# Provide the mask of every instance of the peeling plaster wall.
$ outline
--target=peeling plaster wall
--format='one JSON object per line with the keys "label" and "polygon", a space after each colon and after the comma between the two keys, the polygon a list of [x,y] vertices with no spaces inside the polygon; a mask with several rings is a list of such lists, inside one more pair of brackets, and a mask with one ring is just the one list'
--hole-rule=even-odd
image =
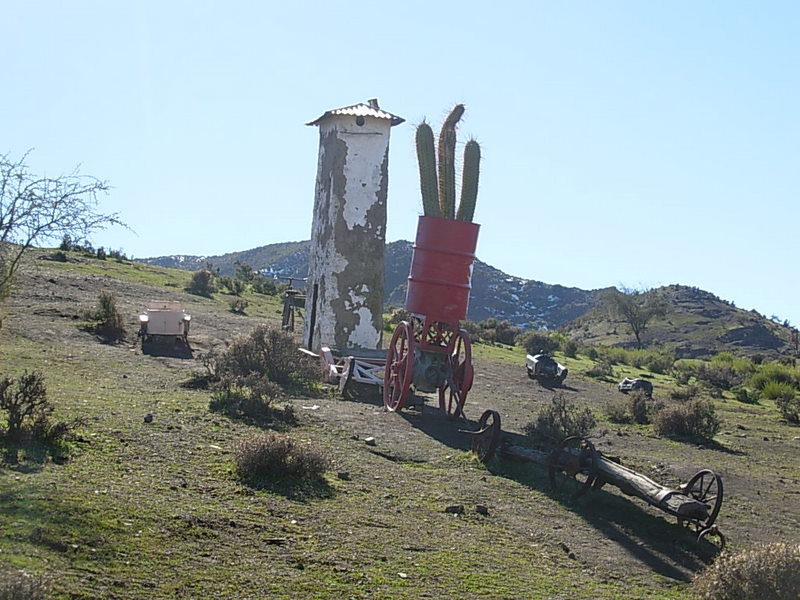
{"label": "peeling plaster wall", "polygon": [[[304,341],[312,351],[324,345],[340,348],[380,348],[382,332],[383,283],[390,124],[388,120],[366,117],[360,127],[353,116],[333,116],[320,123],[320,143],[312,231]],[[310,332],[312,309],[315,314],[314,329]],[[316,285],[316,305],[311,306]]]}

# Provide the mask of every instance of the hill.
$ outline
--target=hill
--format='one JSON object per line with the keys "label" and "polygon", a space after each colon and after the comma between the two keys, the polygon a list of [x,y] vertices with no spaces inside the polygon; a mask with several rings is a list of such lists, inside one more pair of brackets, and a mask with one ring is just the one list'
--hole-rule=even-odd
{"label": "hill", "polygon": [[[605,421],[603,406],[620,398],[614,381],[643,370],[616,365],[611,383],[583,376],[591,359],[556,355],[571,370],[565,386],[553,391],[526,377],[522,349],[474,345],[475,382],[465,408],[468,418],[457,423],[438,413],[435,395],[417,394],[418,406],[401,414],[384,411],[373,388],[345,401],[333,386],[322,386],[313,397],[287,394],[280,401],[292,407],[297,423],[256,422],[210,409],[211,390],[194,386],[201,363],[166,347],[143,352],[134,335],[122,344],[104,344],[81,326],[82,315],[104,290],[116,293],[129,331],[135,331],[137,311],[150,298],[179,299],[193,316],[189,350],[197,358],[264,320],[274,324],[280,316],[279,298],[245,293],[251,304],[245,317],[229,312],[225,293],[207,299],[182,292],[190,276],[184,271],[124,262],[100,261],[71,253],[69,262],[34,260],[24,268],[0,333],[0,376],[17,377],[26,371],[41,371],[58,420],[80,419],[77,437],[57,461],[28,450],[16,456],[0,443],[0,514],[0,570],[8,574],[20,569],[49,577],[52,597],[85,600],[97,598],[301,598],[588,598],[624,600],[690,597],[689,581],[705,567],[709,549],[670,516],[607,485],[577,501],[570,481],[559,491],[550,490],[547,469],[499,458],[484,466],[471,459],[469,430],[487,407],[502,413],[504,436],[521,444],[523,427],[551,403],[556,391],[578,406],[593,409],[601,421],[592,439],[597,449],[674,488],[701,468],[713,468],[725,477],[726,500],[717,522],[735,549],[777,540],[798,543],[800,506],[793,498],[799,481],[797,428],[781,422],[773,402],[742,404],[729,393],[714,401],[724,426],[712,444],[680,443],[655,436],[651,426]],[[259,488],[238,480],[233,463],[238,442],[279,426],[295,439],[324,448],[333,462],[323,481],[307,487],[276,483]],[[657,399],[667,402],[676,382],[667,376],[643,373],[655,382]]]}
{"label": "hill", "polygon": [[[34,452],[23,452],[12,462],[7,448],[0,447],[0,509],[8,525],[0,533],[0,569],[48,574],[54,597],[75,598],[344,598],[561,598],[635,599],[688,597],[690,579],[706,566],[708,545],[696,546],[691,534],[670,516],[606,485],[578,503],[572,485],[558,492],[550,490],[546,469],[498,458],[485,467],[469,457],[470,438],[460,431],[476,428],[476,419],[486,407],[501,411],[504,435],[520,444],[522,427],[550,404],[555,391],[526,378],[521,349],[474,345],[475,383],[466,404],[467,420],[455,423],[435,410],[436,397],[419,394],[417,407],[400,414],[383,411],[374,389],[346,402],[326,386],[314,397],[285,396],[298,421],[286,431],[294,438],[326,449],[334,464],[316,487],[252,486],[237,479],[233,465],[237,443],[282,424],[255,422],[210,410],[211,391],[192,384],[202,364],[167,347],[145,353],[134,337],[121,344],[104,344],[82,327],[81,316],[104,290],[116,293],[129,331],[134,331],[137,313],[148,298],[179,299],[192,314],[191,354],[217,349],[263,320],[274,323],[280,317],[279,298],[248,294],[248,317],[229,312],[226,295],[194,297],[182,291],[190,276],[185,271],[71,255],[67,263],[37,260],[26,266],[0,332],[0,375],[15,377],[31,369],[43,373],[57,420],[80,418],[79,435],[56,462]],[[800,475],[796,461],[780,459],[797,452],[797,430],[778,420],[774,403],[742,404],[728,395],[715,401],[725,426],[712,445],[683,444],[656,437],[650,426],[601,422],[592,438],[596,448],[675,488],[702,467],[723,472],[729,497],[717,521],[735,549],[774,540],[797,542],[800,505],[791,500]],[[620,397],[615,385],[583,376],[589,358],[557,356],[571,371],[559,394],[603,417],[603,405]],[[668,402],[674,379],[646,373],[655,382],[658,398]],[[614,378],[641,372],[615,365]]]}
{"label": "hill", "polygon": [[[660,345],[673,347],[679,356],[693,358],[710,356],[719,352],[728,351],[738,355],[748,355],[761,354],[767,356],[790,354],[791,328],[772,321],[754,311],[746,311],[710,293],[697,288],[678,285],[669,285],[652,291],[666,299],[667,313],[663,318],[654,319],[642,336],[644,345]],[[611,320],[606,312],[598,307],[594,307],[583,316],[563,326],[561,330],[578,341],[589,345],[596,344],[633,346],[633,339],[624,323]]]}
{"label": "hill", "polygon": [[[632,339],[622,323],[612,321],[599,304],[603,290],[586,290],[512,276],[477,259],[474,266],[468,319],[478,321],[493,317],[521,327],[564,331],[582,343],[630,346]],[[774,322],[754,311],[746,311],[708,292],[680,285],[671,285],[659,289],[669,306],[668,317],[653,322],[643,340],[648,344],[670,345],[680,356],[698,357],[726,351],[749,355],[760,354],[771,356],[789,353],[791,332],[789,328]],[[306,277],[308,270],[308,241],[267,245],[249,250],[208,257],[172,256],[143,259],[148,264],[194,270],[210,261],[222,274],[233,275],[236,261],[244,262],[265,273],[282,277]],[[385,266],[385,306],[403,306],[412,254],[412,243],[402,240],[387,244]]]}

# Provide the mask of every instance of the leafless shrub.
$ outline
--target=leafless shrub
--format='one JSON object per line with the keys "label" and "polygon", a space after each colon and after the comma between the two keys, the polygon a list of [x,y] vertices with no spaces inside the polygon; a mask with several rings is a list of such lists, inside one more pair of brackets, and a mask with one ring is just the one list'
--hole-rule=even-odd
{"label": "leafless shrub", "polygon": [[800,591],[800,545],[777,542],[745,551],[723,554],[709,567],[697,575],[692,586],[692,590],[696,597],[702,600],[796,600]]}
{"label": "leafless shrub", "polygon": [[721,427],[721,422],[711,402],[700,400],[694,400],[662,408],[653,419],[654,430],[658,434],[672,438],[696,441],[704,441],[711,440],[719,431]]}
{"label": "leafless shrub", "polygon": [[236,445],[234,451],[236,472],[241,479],[250,483],[261,483],[284,477],[303,479],[312,479],[321,477],[329,465],[329,460],[323,451],[317,446],[311,443],[298,441],[286,435],[270,431],[242,441]]}

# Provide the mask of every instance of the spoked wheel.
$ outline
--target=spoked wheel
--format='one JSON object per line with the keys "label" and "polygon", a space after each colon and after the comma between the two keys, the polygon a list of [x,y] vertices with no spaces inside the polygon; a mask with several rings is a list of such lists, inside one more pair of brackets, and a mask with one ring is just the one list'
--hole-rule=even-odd
{"label": "spoked wheel", "polygon": [[[709,511],[708,516],[704,521],[695,523],[702,536],[707,530],[711,530],[714,523],[719,512],[723,498],[723,487],[721,478],[711,470],[707,469],[703,469],[692,476],[688,482],[680,487],[680,491],[686,495],[706,505]],[[679,523],[683,524],[683,520],[679,518]]]}
{"label": "spoked wheel", "polygon": [[494,454],[500,441],[501,435],[501,427],[500,416],[498,412],[493,410],[486,410],[479,419],[478,424],[478,431],[470,432],[473,436],[472,445],[472,450],[475,455],[482,463],[486,463]]}
{"label": "spoked wheel", "polygon": [[447,348],[446,367],[447,371],[445,383],[439,389],[439,403],[440,409],[452,417],[457,417],[463,415],[463,408],[467,395],[473,384],[474,374],[471,357],[471,343],[468,333],[461,328],[451,338]]}
{"label": "spoked wheel", "polygon": [[574,495],[577,499],[589,490],[597,478],[597,453],[591,441],[585,438],[577,436],[571,436],[564,439],[548,458],[549,467],[548,472],[551,488],[556,492],[559,487],[558,480],[555,473],[562,470],[566,475],[579,483],[580,487]]}
{"label": "spoked wheel", "polygon": [[391,411],[397,411],[402,410],[408,398],[413,374],[414,350],[414,341],[412,328],[409,322],[403,320],[396,328],[387,351],[386,364],[384,372],[383,397],[386,408]]}

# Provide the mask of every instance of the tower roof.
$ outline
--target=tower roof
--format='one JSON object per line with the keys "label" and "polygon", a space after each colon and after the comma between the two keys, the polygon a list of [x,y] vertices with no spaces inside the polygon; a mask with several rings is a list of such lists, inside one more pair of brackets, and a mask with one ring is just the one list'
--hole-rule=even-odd
{"label": "tower roof", "polygon": [[367,116],[382,119],[390,120],[390,126],[397,125],[405,121],[405,119],[380,109],[377,99],[371,99],[366,103],[362,103],[326,111],[323,115],[312,121],[305,124],[310,126],[319,125],[322,120],[330,116]]}

